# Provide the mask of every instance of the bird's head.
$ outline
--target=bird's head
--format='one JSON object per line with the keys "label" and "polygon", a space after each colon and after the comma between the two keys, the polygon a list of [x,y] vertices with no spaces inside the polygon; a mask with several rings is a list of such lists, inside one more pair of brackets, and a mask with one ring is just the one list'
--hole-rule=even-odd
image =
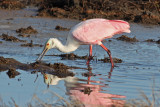
{"label": "bird's head", "polygon": [[57,85],[60,80],[62,80],[62,79],[54,75],[50,74],[42,73],[44,79],[44,83],[48,85],[47,87],[49,88],[49,85]]}
{"label": "bird's head", "polygon": [[44,48],[42,52],[39,57],[38,57],[36,61],[40,60],[38,61],[40,61],[49,49],[54,48],[56,47],[55,43],[56,39],[54,38],[50,38],[45,44]]}

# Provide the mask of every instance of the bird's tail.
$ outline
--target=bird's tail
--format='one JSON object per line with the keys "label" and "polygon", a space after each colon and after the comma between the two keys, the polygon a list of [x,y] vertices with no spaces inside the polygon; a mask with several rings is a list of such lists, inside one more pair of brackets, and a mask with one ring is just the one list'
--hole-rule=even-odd
{"label": "bird's tail", "polygon": [[115,29],[119,32],[123,32],[130,33],[131,31],[130,30],[130,26],[128,22],[121,20],[110,20],[110,22],[112,25],[112,27],[113,25]]}

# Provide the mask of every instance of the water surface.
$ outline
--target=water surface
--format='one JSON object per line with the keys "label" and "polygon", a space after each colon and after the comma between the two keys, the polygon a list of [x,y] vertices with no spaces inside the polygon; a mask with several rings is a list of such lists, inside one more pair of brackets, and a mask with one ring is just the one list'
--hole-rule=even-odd
{"label": "water surface", "polygon": [[[160,26],[149,25],[131,24],[131,33],[126,35],[130,37],[135,37],[140,41],[134,43],[119,41],[114,39],[122,35],[116,35],[112,38],[110,43],[107,39],[103,44],[108,47],[112,53],[112,56],[123,60],[123,63],[116,63],[113,72],[110,72],[110,63],[97,62],[96,60],[91,61],[90,66],[93,70],[89,71],[93,73],[97,76],[86,77],[82,76],[82,73],[90,72],[87,70],[78,69],[70,70],[77,74],[73,77],[59,78],[53,75],[47,74],[43,74],[39,73],[35,74],[31,74],[31,71],[25,71],[17,69],[21,74],[11,79],[7,76],[6,71],[0,73],[0,96],[6,104],[14,99],[17,105],[23,106],[29,103],[35,103],[36,98],[33,96],[36,95],[40,99],[45,102],[49,104],[57,104],[58,97],[50,92],[53,92],[61,96],[66,99],[71,97],[76,98],[81,101],[85,101],[86,106],[89,103],[97,101],[97,104],[103,104],[106,106],[105,104],[112,104],[116,98],[116,103],[122,105],[125,103],[124,100],[135,99],[140,97],[140,91],[143,91],[151,100],[152,88],[154,82],[155,86],[154,87],[155,91],[159,91],[160,78],[160,45],[155,43],[143,42],[148,39],[153,39],[157,40],[160,39]],[[55,37],[59,39],[64,43],[65,43],[68,31],[58,31],[54,29],[58,25],[69,28],[80,22],[75,20],[46,18],[22,17],[16,17],[10,20],[4,18],[0,19],[0,35],[3,33],[20,38],[20,39],[29,41],[33,39],[33,43],[43,44],[50,38]],[[7,58],[13,58],[23,63],[30,63],[34,62],[43,49],[42,47],[21,47],[22,42],[11,42],[0,40],[4,43],[0,44],[0,56]],[[42,60],[48,63],[64,63],[65,65],[72,66],[87,68],[86,60],[61,60],[61,58],[56,56],[45,56]],[[14,31],[22,27],[25,28],[31,26],[37,30],[39,34],[32,34],[30,38],[22,38],[17,36],[18,34]],[[102,48],[98,46],[93,46],[93,55],[96,55],[95,59],[99,59],[103,58],[108,55]],[[84,45],[74,52],[74,53],[80,56],[87,55],[89,50],[89,46]],[[63,54],[55,49],[51,49],[46,55],[59,54]],[[90,99],[90,96],[98,96],[93,99]],[[45,75],[48,76],[48,80],[45,79]],[[113,98],[110,101],[108,97]],[[36,80],[37,74],[39,76]],[[85,100],[83,99],[87,99],[90,101]],[[102,98],[100,97],[105,96]]]}

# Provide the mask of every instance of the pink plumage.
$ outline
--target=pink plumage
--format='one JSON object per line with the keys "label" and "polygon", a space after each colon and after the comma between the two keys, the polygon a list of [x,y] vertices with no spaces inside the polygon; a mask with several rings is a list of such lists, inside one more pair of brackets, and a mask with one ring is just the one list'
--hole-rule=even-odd
{"label": "pink plumage", "polygon": [[97,43],[103,40],[103,39],[110,38],[114,35],[117,34],[124,33],[122,32],[130,33],[130,29],[129,31],[130,26],[129,26],[128,22],[127,22],[120,20],[114,20],[98,19],[89,19],[91,20],[87,20],[80,23],[75,26],[72,30],[72,36],[78,40],[79,41],[86,44],[99,44]]}

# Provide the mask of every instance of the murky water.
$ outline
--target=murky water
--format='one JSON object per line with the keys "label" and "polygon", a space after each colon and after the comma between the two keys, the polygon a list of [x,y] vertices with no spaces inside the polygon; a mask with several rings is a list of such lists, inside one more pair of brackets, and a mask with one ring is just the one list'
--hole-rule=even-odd
{"label": "murky water", "polygon": [[[6,71],[0,73],[0,96],[4,103],[12,102],[12,97],[18,105],[23,106],[28,103],[33,103],[36,99],[35,95],[40,99],[45,102],[49,104],[57,104],[58,97],[55,95],[57,94],[66,99],[72,97],[77,99],[82,102],[86,105],[90,104],[97,105],[101,104],[105,106],[109,105],[113,103],[117,103],[122,106],[125,102],[124,100],[139,98],[140,96],[140,91],[144,92],[152,100],[151,93],[152,95],[153,84],[155,84],[154,89],[159,92],[160,76],[160,44],[144,42],[144,40],[149,39],[153,39],[157,40],[160,39],[160,26],[148,26],[136,24],[131,24],[131,33],[126,35],[130,37],[136,37],[140,42],[132,43],[125,42],[114,39],[122,35],[117,35],[110,39],[113,41],[109,42],[108,40],[103,43],[111,50],[113,57],[119,58],[123,60],[123,63],[116,63],[113,72],[110,72],[110,63],[106,63],[98,62],[95,60],[90,62],[91,71],[97,76],[86,77],[82,76],[82,73],[90,72],[87,70],[77,69],[71,70],[76,74],[75,77],[59,78],[53,75],[47,74],[40,74],[42,73],[33,74],[29,71],[25,71],[17,69],[21,74],[11,79],[7,76]],[[58,25],[69,28],[80,22],[75,20],[61,19],[42,18],[22,17],[16,17],[12,19],[6,19],[4,18],[0,19],[0,35],[3,33],[14,36],[27,41],[33,40],[33,43],[44,44],[49,38],[56,37],[65,43],[68,31],[58,31],[54,29]],[[13,58],[23,63],[30,63],[34,62],[43,49],[42,47],[21,47],[22,42],[9,42],[1,40],[4,43],[0,44],[0,56],[7,58]],[[45,56],[42,60],[48,63],[63,63],[70,66],[75,66],[80,67],[87,68],[86,60],[61,60],[61,58],[56,56]],[[27,28],[25,27],[31,26],[37,30],[39,34],[32,34],[30,38],[26,38],[18,37],[15,30],[22,27]],[[95,55],[97,59],[104,58],[104,56],[108,56],[106,52],[102,48],[98,46],[93,46],[93,55]],[[74,52],[76,54],[80,56],[87,55],[88,53],[89,46],[84,45]],[[59,54],[63,54],[56,50],[52,49],[46,55]]]}

